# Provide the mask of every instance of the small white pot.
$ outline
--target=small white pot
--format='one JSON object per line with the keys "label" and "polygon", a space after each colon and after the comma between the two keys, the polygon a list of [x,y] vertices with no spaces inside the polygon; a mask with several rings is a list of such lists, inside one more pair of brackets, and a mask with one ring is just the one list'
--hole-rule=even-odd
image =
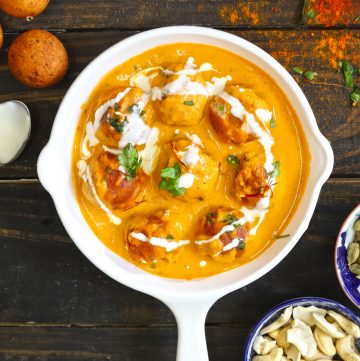
{"label": "small white pot", "polygon": [[[221,297],[256,280],[271,270],[290,252],[307,228],[313,213],[322,186],[330,175],[333,165],[333,153],[329,143],[319,131],[315,118],[308,102],[300,88],[288,72],[274,59],[258,47],[239,37],[213,29],[189,26],[176,26],[150,30],[128,38],[116,44],[104,52],[88,65],[73,83],[63,100],[56,117],[49,142],[41,153],[38,162],[38,175],[42,184],[52,196],[61,220],[72,239],[89,260],[109,276],[121,283],[162,300],[175,314],[179,330],[177,361],[207,361],[208,357],[204,329],[206,314],[215,301]],[[109,250],[93,233],[82,215],[74,193],[71,178],[71,159],[72,147],[75,131],[79,118],[81,105],[86,102],[92,90],[106,73],[129,58],[157,46],[176,42],[188,42],[212,45],[225,49],[239,55],[260,67],[270,75],[287,96],[301,121],[311,152],[311,168],[308,182],[299,206],[284,232],[292,236],[273,244],[254,261],[230,271],[211,277],[189,281],[163,278],[153,275],[135,267]]]}

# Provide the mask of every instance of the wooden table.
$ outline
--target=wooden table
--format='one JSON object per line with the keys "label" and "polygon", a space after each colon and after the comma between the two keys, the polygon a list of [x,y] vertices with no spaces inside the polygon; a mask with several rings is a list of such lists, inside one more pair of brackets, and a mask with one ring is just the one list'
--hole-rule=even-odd
{"label": "wooden table", "polygon": [[[308,230],[294,249],[275,269],[259,280],[225,297],[216,303],[208,315],[206,329],[210,360],[238,361],[242,359],[244,344],[249,330],[265,311],[282,301],[299,296],[324,296],[338,301],[356,311],[343,293],[336,279],[333,261],[334,243],[343,220],[359,201],[360,179],[360,105],[352,109],[342,75],[331,69],[327,60],[317,56],[314,46],[325,36],[339,37],[346,32],[352,39],[346,50],[348,59],[359,61],[360,43],[359,22],[327,28],[319,26],[305,26],[301,24],[302,0],[243,1],[258,16],[259,22],[239,12],[235,23],[221,11],[223,6],[235,6],[236,2],[212,0],[152,1],[128,0],[52,0],[44,13],[32,21],[21,20],[0,14],[0,21],[5,31],[5,51],[0,51],[0,102],[11,99],[23,100],[29,107],[32,115],[32,136],[22,156],[13,164],[0,168],[0,360],[76,360],[163,361],[175,360],[177,333],[175,320],[170,311],[157,300],[116,283],[93,266],[80,252],[64,230],[49,195],[38,182],[36,171],[36,163],[39,152],[48,140],[56,111],[68,87],[84,67],[106,48],[136,32],[156,27],[179,24],[192,24],[220,28],[250,40],[274,56],[293,73],[312,105],[321,131],[331,142],[335,155],[335,164],[333,174],[324,187]],[[61,38],[68,50],[71,62],[69,72],[61,83],[47,90],[31,90],[18,83],[7,70],[6,53],[10,43],[20,31],[35,28],[49,29]],[[319,72],[317,77],[311,84],[291,71],[294,65]],[[354,4],[360,6],[359,0],[353,0]]]}

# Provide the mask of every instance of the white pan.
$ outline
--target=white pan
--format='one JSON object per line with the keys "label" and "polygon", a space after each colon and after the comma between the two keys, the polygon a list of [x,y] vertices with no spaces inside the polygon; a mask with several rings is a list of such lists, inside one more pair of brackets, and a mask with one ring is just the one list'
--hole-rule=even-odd
{"label": "white pan", "polygon": [[[209,309],[219,298],[260,278],[278,264],[293,248],[307,228],[315,208],[321,187],[330,175],[333,165],[333,153],[329,143],[319,131],[315,118],[308,102],[300,88],[288,72],[274,59],[258,47],[239,37],[220,31],[207,28],[188,26],[177,26],[156,29],[138,34],[119,42],[101,54],[85,68],[71,86],[63,100],[56,117],[49,142],[41,152],[38,162],[38,175],[42,184],[52,196],[60,218],[70,236],[78,247],[90,261],[109,276],[121,283],[157,298],[166,304],[175,315],[178,325],[178,342],[177,361],[208,361],[208,356],[204,328],[206,315]],[[230,271],[211,277],[189,281],[162,278],[138,269],[109,250],[93,233],[82,215],[75,196],[71,180],[71,154],[74,135],[79,118],[81,105],[86,102],[91,92],[103,76],[113,68],[135,55],[157,46],[176,42],[187,42],[207,44],[222,48],[239,55],[260,67],[271,76],[287,96],[301,121],[311,152],[311,168],[308,182],[303,196],[297,210],[284,232],[292,236],[273,244],[254,261]]]}

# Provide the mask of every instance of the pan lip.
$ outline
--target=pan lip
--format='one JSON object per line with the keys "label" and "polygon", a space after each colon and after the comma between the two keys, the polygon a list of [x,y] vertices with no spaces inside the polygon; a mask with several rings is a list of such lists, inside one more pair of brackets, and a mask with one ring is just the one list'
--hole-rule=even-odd
{"label": "pan lip", "polygon": [[[322,185],[330,175],[334,161],[331,147],[325,137],[321,134],[310,106],[304,94],[296,82],[291,76],[277,61],[264,51],[248,41],[234,35],[218,30],[203,27],[189,26],[172,26],[142,32],[120,41],[95,58],[80,74],[70,87],[63,100],[57,113],[49,141],[39,156],[38,165],[38,174],[41,182],[51,195],[61,220],[71,238],[84,255],[94,264],[106,274],[117,281],[139,291],[152,295],[164,301],[175,300],[179,297],[186,299],[220,298],[224,295],[248,284],[263,276],[278,264],[291,251],[307,228],[314,211]],[[297,100],[307,117],[308,121],[309,133],[316,144],[323,160],[322,169],[317,170],[318,174],[313,181],[305,213],[297,228],[285,245],[271,261],[255,270],[242,279],[227,283],[215,288],[209,286],[212,281],[219,277],[223,278],[239,270],[239,267],[218,275],[189,281],[164,278],[142,271],[133,279],[129,279],[128,274],[124,269],[120,271],[108,264],[104,264],[95,256],[90,251],[86,243],[79,239],[78,233],[74,228],[81,227],[70,213],[61,192],[53,185],[54,175],[49,175],[48,166],[51,158],[61,157],[61,145],[57,140],[57,134],[63,131],[62,118],[73,97],[95,70],[104,61],[122,49],[142,43],[158,37],[180,36],[186,36],[192,35],[215,39],[231,44],[246,52],[267,62],[269,67],[292,89]],[[62,174],[63,183],[71,187],[70,176]],[[149,277],[158,279],[155,285],[147,281]],[[189,282],[198,286],[195,288],[189,286]],[[106,248],[104,244],[94,236],[102,246]],[[208,286],[201,288],[199,284],[205,284]],[[306,187],[310,187],[310,178]],[[169,284],[170,290],[165,287]],[[177,44],[180,41],[172,41]],[[163,45],[170,42],[162,42]],[[267,72],[268,69],[261,69]],[[282,86],[278,85],[283,91]],[[252,262],[256,263],[256,259]]]}

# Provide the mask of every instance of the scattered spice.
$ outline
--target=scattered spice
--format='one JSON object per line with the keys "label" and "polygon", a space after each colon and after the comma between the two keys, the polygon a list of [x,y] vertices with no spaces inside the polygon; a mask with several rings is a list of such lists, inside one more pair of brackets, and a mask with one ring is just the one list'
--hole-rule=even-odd
{"label": "scattered spice", "polygon": [[222,18],[228,23],[232,25],[237,24],[241,18],[245,17],[249,20],[252,25],[256,25],[259,23],[259,19],[258,14],[251,9],[248,5],[244,5],[243,2],[240,1],[239,0],[235,6],[229,6],[225,5],[221,6],[221,7],[218,13],[221,18]]}
{"label": "scattered spice", "polygon": [[[336,36],[328,36],[326,32],[323,32],[323,36],[314,49],[314,53],[322,60],[330,63],[330,66],[334,69],[338,69],[338,65],[339,61],[345,58],[347,53],[353,52],[354,54],[358,54],[356,58],[359,58],[359,52],[355,50],[358,45],[358,39],[351,36],[351,34],[344,32],[335,37]],[[353,61],[357,61],[354,58]],[[354,51],[350,51],[353,49]]]}
{"label": "scattered spice", "polygon": [[355,5],[358,0],[307,0],[304,2],[303,13],[303,20],[306,24],[310,25],[319,24],[329,27],[339,23],[343,24],[347,24],[352,21],[354,21],[354,17],[358,16],[359,7]]}

